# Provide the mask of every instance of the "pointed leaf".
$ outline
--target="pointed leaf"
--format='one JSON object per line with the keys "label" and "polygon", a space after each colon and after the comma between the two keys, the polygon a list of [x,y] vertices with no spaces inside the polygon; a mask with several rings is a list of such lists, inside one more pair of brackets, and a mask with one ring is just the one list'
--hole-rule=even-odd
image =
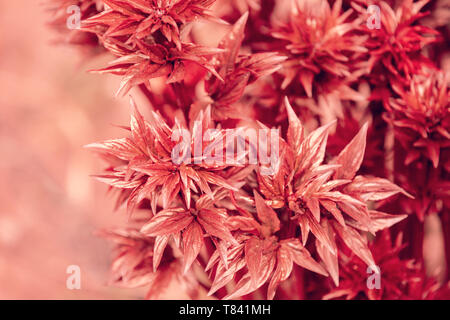
{"label": "pointed leaf", "polygon": [[283,246],[278,249],[277,256],[277,265],[268,287],[267,299],[272,300],[275,295],[278,286],[280,282],[284,281],[288,278],[292,271],[293,265],[293,260],[291,254],[289,250]]}
{"label": "pointed leaf", "polygon": [[313,259],[307,249],[302,245],[298,239],[290,239],[283,242],[282,246],[284,246],[290,253],[294,262],[300,266],[309,270],[328,277],[328,274],[324,268],[317,262]]}
{"label": "pointed leaf", "polygon": [[360,258],[369,266],[376,265],[373,258],[372,254],[367,245],[367,241],[363,237],[361,234],[351,227],[344,228],[339,224],[334,222],[333,224],[334,228],[337,232],[346,245]]}
{"label": "pointed leaf", "polygon": [[193,216],[188,212],[181,208],[176,209],[170,209],[164,210],[160,212],[156,215],[147,223],[141,228],[141,232],[149,236],[161,236],[179,232],[188,226],[193,220]]}
{"label": "pointed leaf", "polygon": [[[370,228],[375,232],[389,228],[395,224],[405,219],[408,215],[405,214],[401,215],[393,215],[373,210],[370,210],[369,213],[372,228]],[[351,221],[353,222],[348,222],[348,224],[363,231],[369,232],[368,228],[363,225],[357,221]]]}
{"label": "pointed leaf", "polygon": [[262,240],[255,238],[251,238],[246,242],[245,247],[245,259],[250,276],[253,284],[256,284],[260,274],[262,260],[264,248],[264,244]]}
{"label": "pointed leaf", "polygon": [[218,238],[231,243],[237,244],[236,240],[232,236],[230,231],[226,227],[225,221],[227,217],[225,213],[213,210],[203,209],[198,214],[198,221],[202,226],[207,233]]}
{"label": "pointed leaf", "polygon": [[356,194],[360,197],[365,201],[377,201],[385,199],[390,197],[398,193],[402,193],[408,197],[412,198],[412,196],[398,186],[386,179],[380,178],[371,177],[357,176],[352,183],[346,186],[346,190],[350,193]]}
{"label": "pointed leaf", "polygon": [[277,215],[275,211],[266,204],[263,199],[256,190],[253,190],[255,201],[256,208],[258,217],[262,224],[263,233],[266,237],[280,230],[280,222]]}
{"label": "pointed leaf", "polygon": [[168,235],[164,235],[166,236],[157,236],[155,240],[153,258],[153,272],[156,272],[159,265],[170,236]]}
{"label": "pointed leaf", "polygon": [[197,222],[192,222],[186,229],[183,233],[184,260],[184,273],[186,274],[190,268],[192,264],[196,259],[203,245],[203,232],[200,226]]}
{"label": "pointed leaf", "polygon": [[289,121],[288,136],[288,142],[289,144],[297,154],[300,152],[300,147],[303,141],[304,137],[304,130],[302,125],[300,121],[291,106],[287,97],[285,97],[284,102],[287,112]]}
{"label": "pointed leaf", "polygon": [[368,123],[365,123],[359,132],[352,140],[340,153],[332,163],[343,165],[335,170],[334,179],[353,179],[356,173],[359,169],[362,163],[364,156],[366,145],[366,139],[367,135]]}

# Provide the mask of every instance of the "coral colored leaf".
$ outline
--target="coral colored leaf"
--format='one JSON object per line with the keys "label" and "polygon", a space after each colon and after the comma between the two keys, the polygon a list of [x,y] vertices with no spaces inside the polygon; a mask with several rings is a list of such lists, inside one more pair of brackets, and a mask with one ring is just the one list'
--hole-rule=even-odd
{"label": "coral colored leaf", "polygon": [[307,269],[322,275],[327,276],[329,275],[324,268],[317,262],[313,259],[307,249],[302,245],[298,239],[290,239],[283,241],[282,246],[286,248],[290,253],[294,262],[300,266]]}
{"label": "coral colored leaf", "polygon": [[316,198],[310,197],[306,199],[306,205],[313,215],[313,216],[317,222],[320,222],[320,209],[319,202]]}
{"label": "coral colored leaf", "polygon": [[[235,76],[232,81],[226,82],[223,85],[221,89],[221,95],[219,100],[216,100],[216,105],[220,105],[229,106],[233,104],[239,100],[242,96],[248,84],[248,81],[250,77],[250,73],[246,73],[239,75]],[[232,117],[232,115],[229,116]]]}
{"label": "coral colored leaf", "polygon": [[317,222],[315,218],[310,216],[311,215],[306,214],[306,220],[311,231],[318,240],[323,244],[324,244],[327,249],[331,252],[335,254],[337,253],[337,249],[335,245],[330,239],[327,230]]}
{"label": "coral colored leaf", "polygon": [[145,122],[134,101],[131,97],[130,102],[134,109],[134,115],[131,116],[130,126],[133,140],[136,144],[143,152],[147,151],[149,132]]}
{"label": "coral colored leaf", "polygon": [[263,232],[266,237],[280,230],[280,221],[275,211],[266,204],[263,199],[256,190],[253,191],[254,195],[256,208],[258,217],[261,222],[263,226]]}
{"label": "coral colored leaf", "polygon": [[123,139],[118,139],[105,141],[101,143],[95,143],[84,146],[87,148],[93,149],[99,152],[106,153],[113,155],[120,159],[125,160],[130,160],[141,154],[141,153],[135,146],[130,139],[126,138],[121,138]]}
{"label": "coral colored leaf", "polygon": [[185,230],[183,233],[184,260],[184,274],[188,271],[193,263],[197,257],[203,245],[203,232],[200,226],[197,222],[192,222]]}
{"label": "coral colored leaf", "polygon": [[255,290],[253,286],[252,287],[252,282],[250,277],[248,274],[246,275],[240,279],[232,293],[223,298],[225,300],[229,300],[234,299],[247,294]]}
{"label": "coral colored leaf", "polygon": [[218,290],[230,282],[238,271],[244,268],[246,264],[244,259],[236,259],[229,263],[228,270],[221,263],[217,269],[216,276],[210,289],[208,293],[209,296],[213,294]]}
{"label": "coral colored leaf", "polygon": [[167,80],[167,84],[178,82],[182,81],[185,75],[185,67],[184,63],[178,60],[178,61],[175,62],[174,68],[172,72],[169,76]]}
{"label": "coral colored leaf", "polygon": [[318,167],[322,163],[324,159],[326,148],[326,144],[328,136],[328,131],[331,126],[335,124],[335,120],[333,122],[318,128],[308,135],[308,136],[302,143],[301,147],[301,151],[299,155],[300,162],[299,171],[302,172],[306,170],[311,170]]}
{"label": "coral colored leaf", "polygon": [[167,235],[178,232],[182,230],[188,226],[193,220],[193,216],[188,212],[180,208],[175,209],[170,209],[164,210],[160,212],[156,215],[147,223],[141,228],[141,232],[149,236],[158,236]]}
{"label": "coral colored leaf", "polygon": [[320,200],[320,204],[329,212],[333,215],[336,220],[343,226],[345,226],[345,223],[344,218],[341,212],[337,207],[335,202],[327,200]]}
{"label": "coral colored leaf", "polygon": [[120,279],[115,280],[115,285],[122,285],[127,287],[128,288],[136,288],[144,286],[153,284],[158,275],[159,274],[155,274],[151,273],[145,271],[147,270],[139,270],[141,271],[136,271],[128,277],[123,277]]}
{"label": "coral colored leaf", "polygon": [[164,184],[163,185],[161,191],[162,198],[163,208],[167,208],[172,202],[175,197],[178,193],[180,189],[180,174],[176,173],[168,177]]}
{"label": "coral colored leaf", "polygon": [[139,180],[130,180],[128,181],[124,180],[124,174],[114,174],[112,175],[95,175],[91,177],[93,177],[97,180],[101,182],[109,185],[116,188],[131,189],[133,189],[140,186],[143,183]]}
{"label": "coral colored leaf", "polygon": [[[369,210],[369,214],[371,222],[371,229],[375,232],[386,229],[403,220],[408,216],[404,214],[402,215],[393,215],[373,210]],[[353,222],[348,222],[348,224],[363,231],[370,231],[364,225],[355,221],[351,221]]]}
{"label": "coral colored leaf", "polygon": [[198,221],[202,226],[207,233],[211,235],[221,239],[232,243],[237,244],[236,240],[233,237],[230,232],[226,227],[225,223],[226,219],[226,214],[218,211],[203,209],[198,214]]}
{"label": "coral colored leaf", "polygon": [[300,147],[303,141],[304,137],[304,130],[302,125],[289,102],[288,98],[285,96],[284,102],[287,112],[289,121],[288,136],[287,136],[289,144],[297,154],[300,152]]}
{"label": "coral colored leaf", "polygon": [[214,238],[213,236],[211,239],[215,246],[218,253],[221,259],[221,261],[225,269],[228,269],[228,245],[226,241],[222,241]]}
{"label": "coral colored leaf", "polygon": [[323,296],[324,301],[325,300],[329,300],[342,297],[343,296],[347,296],[346,299],[347,300],[352,300],[355,295],[355,294],[352,288],[346,288],[344,289],[340,289],[334,290],[331,292]]}
{"label": "coral colored leaf", "polygon": [[155,240],[153,258],[153,272],[156,272],[158,267],[160,263],[165,249],[167,244],[170,237],[169,235],[164,235],[166,236],[157,236]]}
{"label": "coral colored leaf", "polygon": [[154,300],[159,298],[160,299],[163,294],[167,294],[167,289],[170,285],[173,280],[179,275],[178,266],[172,266],[163,272],[159,272],[155,274],[153,280],[149,286],[149,290],[146,295],[144,299],[152,299]]}
{"label": "coral colored leaf", "polygon": [[[214,185],[217,185],[233,191],[238,191],[237,188],[228,183],[227,180],[226,180],[218,175],[208,171],[201,171],[197,172],[200,177],[200,179],[204,179],[204,181],[206,181]],[[203,189],[208,189],[210,188],[205,186],[205,187],[199,186]]]}
{"label": "coral colored leaf", "polygon": [[386,179],[380,178],[357,176],[352,183],[347,186],[346,189],[349,193],[353,193],[358,195],[360,197],[365,201],[377,201],[385,199],[390,197],[398,193],[402,193],[409,197],[413,197],[408,193],[398,186]]}
{"label": "coral colored leaf", "polygon": [[253,284],[256,284],[258,277],[259,279],[260,271],[263,266],[261,265],[263,256],[264,247],[264,243],[262,240],[255,238],[251,238],[246,242],[245,247],[245,259],[249,273],[251,279]]}
{"label": "coral colored leaf", "polygon": [[276,251],[270,250],[268,252],[264,252],[262,258],[258,280],[255,289],[256,289],[263,285],[268,280],[272,273],[274,269],[276,261]]}
{"label": "coral colored leaf", "polygon": [[140,186],[133,190],[129,196],[127,202],[127,214],[129,218],[130,218],[133,213],[135,209],[138,205],[142,199],[141,194],[142,189],[143,191],[143,186]]}
{"label": "coral colored leaf", "polygon": [[264,255],[263,256],[261,263],[257,280],[251,279],[249,274],[244,275],[241,279],[236,286],[235,291],[223,299],[232,299],[251,293],[259,288],[268,280],[272,273],[275,266],[276,260],[276,255],[272,252]]}
{"label": "coral colored leaf", "polygon": [[186,170],[186,166],[182,165],[179,168],[179,172],[182,184],[181,183],[181,187],[183,194],[186,196],[184,197],[187,208],[190,209],[191,201],[191,189],[189,185],[188,174],[188,170]]}
{"label": "coral colored leaf", "polygon": [[[348,215],[355,220],[364,225],[369,229],[371,228],[371,223],[368,210],[366,206],[356,206],[350,203],[346,202],[343,202],[339,203],[339,208]],[[373,230],[370,231],[373,232]]]}
{"label": "coral colored leaf", "polygon": [[347,226],[348,227],[344,228],[340,225],[334,222],[334,228],[337,232],[346,245],[360,258],[369,266],[376,265],[373,258],[372,254],[367,244],[367,240],[357,231],[351,227]]}
{"label": "coral colored leaf", "polygon": [[301,84],[302,84],[308,97],[312,98],[312,87],[314,75],[313,72],[309,71],[310,70],[306,70],[302,72],[301,72],[299,76]]}
{"label": "coral colored leaf", "polygon": [[309,225],[307,216],[305,214],[301,214],[298,218],[298,220],[301,232],[301,236],[302,244],[305,245],[307,245],[306,244],[310,230],[310,226]]}
{"label": "coral colored leaf", "polygon": [[223,72],[218,73],[222,76],[224,76],[233,70],[236,59],[238,55],[241,44],[244,38],[244,31],[245,27],[248,17],[248,12],[241,16],[239,20],[235,23],[231,31],[226,36],[219,44],[219,48],[227,49],[227,52],[223,54],[224,67]]}
{"label": "coral colored leaf", "polygon": [[270,282],[268,288],[267,299],[271,300],[275,297],[276,290],[280,282],[285,281],[290,275],[292,271],[293,265],[293,261],[292,256],[289,250],[281,245],[277,252],[277,265]]}
{"label": "coral colored leaf", "polygon": [[366,140],[368,125],[369,124],[365,123],[359,132],[351,141],[340,153],[334,160],[333,163],[339,164],[342,166],[336,169],[334,176],[334,179],[353,179],[356,173],[359,169],[362,163],[364,156],[366,145]]}
{"label": "coral colored leaf", "polygon": [[250,217],[236,216],[232,216],[227,219],[226,224],[226,225],[230,231],[240,230],[249,232],[255,230],[259,230],[261,226],[257,223],[255,219]]}
{"label": "coral colored leaf", "polygon": [[325,265],[327,270],[333,281],[336,286],[339,286],[339,268],[338,259],[337,255],[333,254],[329,250],[325,248],[325,246],[316,239],[316,248],[319,255]]}
{"label": "coral colored leaf", "polygon": [[288,57],[281,56],[274,52],[264,52],[260,53],[255,53],[249,56],[241,65],[242,68],[250,69],[251,73],[250,83],[254,82],[258,78],[266,76],[275,72],[282,68],[281,62],[285,61]]}
{"label": "coral colored leaf", "polygon": [[[339,287],[339,270],[338,255],[331,252],[319,241],[316,238],[316,247],[317,251],[325,266],[335,285]],[[334,243],[334,235],[329,223],[324,219],[322,223],[328,230],[329,237]]]}

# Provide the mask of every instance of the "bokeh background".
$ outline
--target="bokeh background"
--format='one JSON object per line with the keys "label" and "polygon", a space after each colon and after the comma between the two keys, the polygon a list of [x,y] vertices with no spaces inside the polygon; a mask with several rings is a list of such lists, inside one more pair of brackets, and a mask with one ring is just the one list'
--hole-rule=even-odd
{"label": "bokeh background", "polygon": [[[82,146],[89,143],[122,136],[122,129],[113,126],[127,124],[130,112],[127,98],[114,98],[114,93],[118,87],[119,78],[89,74],[85,71],[105,64],[109,57],[96,56],[87,58],[76,48],[55,43],[56,34],[46,25],[49,15],[40,1],[20,0],[9,1],[0,0],[0,299],[138,299],[144,297],[145,289],[121,289],[108,286],[108,273],[111,260],[111,248],[108,242],[94,235],[95,230],[123,224],[126,215],[121,210],[113,212],[114,201],[107,193],[107,188],[88,176],[100,172],[103,163]],[[428,272],[436,276],[443,275],[443,245],[439,222],[430,218],[426,225],[427,236],[424,244],[433,250],[425,250]],[[67,268],[71,265],[78,265],[81,270],[81,290],[70,290],[66,288]],[[170,290],[170,298],[187,298],[178,290]],[[135,91],[134,95],[139,104],[139,97]]]}
{"label": "bokeh background", "polygon": [[[88,176],[100,172],[103,163],[93,154],[82,147],[86,144],[123,135],[123,131],[112,124],[127,124],[129,113],[127,99],[115,99],[113,94],[118,86],[118,79],[89,74],[85,71],[104,64],[102,56],[86,59],[77,49],[55,43],[56,33],[46,25],[49,15],[40,1],[20,0],[9,1],[0,0],[0,299],[118,299],[139,298],[143,297],[143,290],[119,289],[108,286],[108,273],[111,255],[109,243],[93,234],[97,229],[121,224],[125,216],[122,211],[113,212],[114,201],[107,193],[107,188]],[[78,265],[81,270],[81,290],[70,290],[66,289],[67,269],[68,265]]]}

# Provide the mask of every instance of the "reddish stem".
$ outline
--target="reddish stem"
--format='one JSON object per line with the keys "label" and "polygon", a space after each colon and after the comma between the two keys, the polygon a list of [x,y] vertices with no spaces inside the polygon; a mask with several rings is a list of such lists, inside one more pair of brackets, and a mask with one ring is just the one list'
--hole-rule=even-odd
{"label": "reddish stem", "polygon": [[446,271],[445,282],[449,281],[450,279],[450,271],[449,273],[450,267],[450,216],[448,212],[444,212],[441,216],[441,220],[444,239],[445,248],[446,264]]}

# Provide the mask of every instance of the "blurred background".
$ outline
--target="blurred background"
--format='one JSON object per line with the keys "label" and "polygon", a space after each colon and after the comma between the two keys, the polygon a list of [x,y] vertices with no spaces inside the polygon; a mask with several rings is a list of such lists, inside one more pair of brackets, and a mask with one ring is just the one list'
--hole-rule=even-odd
{"label": "blurred background", "polygon": [[[115,99],[113,94],[118,87],[118,78],[88,74],[86,70],[103,65],[102,57],[84,59],[78,50],[68,46],[53,44],[56,34],[46,25],[49,15],[39,1],[22,0],[8,1],[1,0],[0,5],[0,299],[116,299],[139,298],[143,296],[142,290],[117,289],[107,285],[111,251],[108,242],[93,235],[94,230],[120,224],[125,215],[121,211],[113,212],[114,201],[106,192],[107,188],[88,176],[100,172],[102,162],[82,145],[123,135],[123,131],[112,124],[127,124],[129,117],[128,99]],[[71,265],[79,265],[81,272],[81,290],[70,290],[66,289],[67,269]]]}

